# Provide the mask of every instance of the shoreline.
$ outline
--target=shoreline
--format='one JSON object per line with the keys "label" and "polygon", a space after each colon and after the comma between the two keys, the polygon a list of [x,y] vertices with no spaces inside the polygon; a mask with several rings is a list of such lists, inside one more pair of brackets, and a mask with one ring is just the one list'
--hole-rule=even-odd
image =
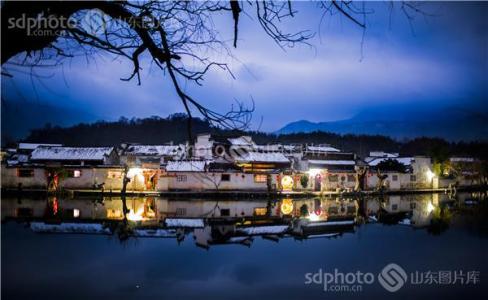
{"label": "shoreline", "polygon": [[[342,192],[334,191],[324,191],[320,192],[314,191],[274,191],[270,192],[261,190],[251,190],[247,191],[241,190],[220,190],[190,191],[186,190],[164,191],[126,191],[126,197],[161,197],[184,198],[228,198],[232,199],[253,198],[290,198],[295,199],[315,197],[334,197],[341,196],[345,197],[364,196],[395,195],[438,193],[475,192],[488,191],[488,186],[468,186],[464,187],[459,187],[455,189],[441,188],[412,189],[379,191]],[[69,189],[63,190],[56,193],[48,192],[44,189],[25,189],[21,190],[15,189],[1,188],[1,196],[53,196],[84,197],[97,196],[118,197],[122,196],[121,190],[104,191],[97,189],[79,189],[81,190]]]}

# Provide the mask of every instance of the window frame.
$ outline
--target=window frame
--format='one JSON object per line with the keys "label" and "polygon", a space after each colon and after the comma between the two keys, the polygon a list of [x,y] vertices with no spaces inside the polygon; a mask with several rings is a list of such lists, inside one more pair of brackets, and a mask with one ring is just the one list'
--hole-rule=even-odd
{"label": "window frame", "polygon": [[[267,181],[267,174],[254,174],[253,178],[255,183],[266,183]],[[264,180],[260,179],[257,178],[264,178]]]}
{"label": "window frame", "polygon": [[[22,178],[31,178],[35,176],[35,174],[34,169],[26,168],[18,168],[17,171],[17,177]],[[29,172],[29,175],[27,176],[22,172]]]}
{"label": "window frame", "polygon": [[[82,171],[79,169],[71,169],[73,170],[69,170],[69,174],[68,177],[71,178],[78,178],[82,177]],[[78,172],[78,176],[76,176],[76,172]]]}
{"label": "window frame", "polygon": [[339,175],[336,174],[332,175],[332,174],[328,176],[328,180],[329,182],[333,182],[335,183],[339,182]]}
{"label": "window frame", "polygon": [[179,174],[177,175],[176,176],[176,181],[179,182],[187,182],[187,175],[185,174]]}

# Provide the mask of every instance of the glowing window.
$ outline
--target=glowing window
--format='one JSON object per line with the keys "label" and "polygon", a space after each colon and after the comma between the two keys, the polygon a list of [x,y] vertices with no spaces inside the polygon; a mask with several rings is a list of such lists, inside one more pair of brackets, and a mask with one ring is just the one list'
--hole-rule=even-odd
{"label": "glowing window", "polygon": [[254,182],[259,183],[266,183],[267,179],[267,175],[263,174],[255,174],[254,177]]}
{"label": "glowing window", "polygon": [[120,171],[108,171],[107,176],[107,178],[114,179],[118,179],[122,178],[122,172]]}

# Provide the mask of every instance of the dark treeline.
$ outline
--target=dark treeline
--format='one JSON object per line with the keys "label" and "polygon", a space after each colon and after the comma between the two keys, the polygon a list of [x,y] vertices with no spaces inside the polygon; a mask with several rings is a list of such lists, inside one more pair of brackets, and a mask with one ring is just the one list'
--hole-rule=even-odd
{"label": "dark treeline", "polygon": [[[202,119],[194,118],[193,123],[193,134],[208,133],[229,136],[243,134],[252,136],[255,142],[259,144],[277,143],[302,144],[329,144],[342,150],[354,152],[364,157],[371,151],[378,151],[397,152],[403,155],[427,155],[442,160],[451,155],[461,155],[472,156],[488,160],[488,142],[448,142],[443,139],[424,137],[403,141],[398,141],[387,136],[375,135],[361,135],[347,134],[343,135],[327,132],[298,133],[282,135],[252,131],[248,132],[229,131],[213,127]],[[71,127],[63,128],[47,124],[44,128],[32,130],[30,134],[24,141],[38,143],[59,143],[69,146],[111,146],[126,142],[146,144],[185,143],[187,139],[187,117],[183,114],[175,114],[166,118],[154,117],[142,119],[132,119],[122,118],[115,122],[101,121],[89,124],[82,123]]]}

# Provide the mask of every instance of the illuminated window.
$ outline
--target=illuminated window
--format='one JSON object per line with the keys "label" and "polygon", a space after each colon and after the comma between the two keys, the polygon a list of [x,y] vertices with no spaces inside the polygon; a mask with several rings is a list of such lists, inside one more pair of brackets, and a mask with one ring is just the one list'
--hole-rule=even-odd
{"label": "illuminated window", "polygon": [[107,176],[107,178],[116,179],[121,179],[122,177],[122,172],[120,171],[108,171]]}
{"label": "illuminated window", "polygon": [[416,181],[416,175],[410,175],[410,181]]}
{"label": "illuminated window", "polygon": [[70,170],[68,173],[68,177],[77,178],[81,177],[81,170]]}
{"label": "illuminated window", "polygon": [[123,213],[119,210],[113,209],[107,209],[107,218],[110,219],[118,219],[123,217],[122,214]]}
{"label": "illuminated window", "polygon": [[398,181],[398,175],[392,175],[392,181]]}
{"label": "illuminated window", "polygon": [[186,182],[187,180],[187,175],[177,175],[176,180],[177,178],[177,182]]}
{"label": "illuminated window", "polygon": [[266,183],[267,179],[267,175],[265,174],[255,174],[254,177],[254,182],[259,183]]}
{"label": "illuminated window", "polygon": [[259,207],[261,208],[255,208],[254,211],[254,215],[259,216],[265,216],[267,211],[266,207],[261,207],[263,208]]}
{"label": "illuminated window", "polygon": [[230,181],[230,174],[221,174],[221,181]]}
{"label": "illuminated window", "polygon": [[73,209],[73,216],[74,218],[78,218],[80,215],[80,210],[78,209]]}
{"label": "illuminated window", "polygon": [[18,177],[34,177],[34,170],[32,169],[18,169],[17,174]]}

